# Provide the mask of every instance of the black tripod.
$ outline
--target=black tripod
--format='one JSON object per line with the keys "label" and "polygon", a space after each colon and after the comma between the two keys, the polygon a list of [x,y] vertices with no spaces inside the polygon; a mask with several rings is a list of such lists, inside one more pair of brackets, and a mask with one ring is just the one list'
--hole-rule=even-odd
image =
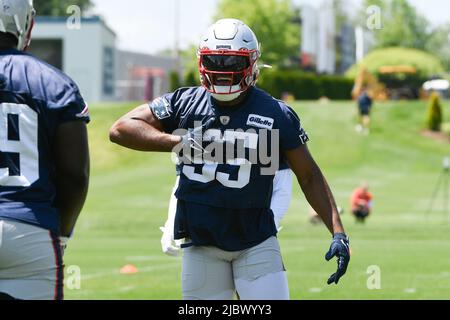
{"label": "black tripod", "polygon": [[446,157],[443,162],[443,170],[440,175],[439,177],[432,196],[429,209],[428,208],[427,214],[431,212],[433,208],[434,203],[437,196],[440,188],[442,188],[444,200],[444,210],[446,214],[446,216],[448,216],[449,206],[449,195],[450,191],[449,187],[450,173],[450,158]]}

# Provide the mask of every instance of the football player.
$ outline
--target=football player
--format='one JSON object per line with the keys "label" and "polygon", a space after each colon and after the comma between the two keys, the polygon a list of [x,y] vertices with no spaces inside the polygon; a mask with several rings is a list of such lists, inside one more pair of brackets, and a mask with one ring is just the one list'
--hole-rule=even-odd
{"label": "football player", "polygon": [[110,140],[131,149],[145,151],[175,152],[181,159],[179,184],[176,192],[177,204],[174,231],[174,239],[185,239],[183,246],[182,287],[184,299],[231,299],[236,291],[242,300],[289,299],[287,279],[277,238],[277,231],[270,205],[273,188],[273,180],[278,164],[286,160],[296,177],[309,203],[321,217],[332,236],[331,247],[325,256],[326,260],[337,257],[337,270],[328,280],[328,284],[337,283],[345,272],[350,259],[348,238],[339,217],[333,195],[321,171],[308,150],[308,138],[296,113],[288,106],[255,86],[259,73],[260,46],[254,32],[240,20],[223,18],[211,26],[201,40],[198,50],[199,70],[202,86],[180,89],[139,107],[119,119],[110,129]]}
{"label": "football player", "polygon": [[63,299],[63,246],[71,235],[87,194],[89,171],[89,159],[86,124],[89,120],[88,109],[75,83],[60,71],[24,52],[30,44],[35,12],[31,0],[0,0],[0,120],[2,124],[0,128],[0,297],[15,299]]}

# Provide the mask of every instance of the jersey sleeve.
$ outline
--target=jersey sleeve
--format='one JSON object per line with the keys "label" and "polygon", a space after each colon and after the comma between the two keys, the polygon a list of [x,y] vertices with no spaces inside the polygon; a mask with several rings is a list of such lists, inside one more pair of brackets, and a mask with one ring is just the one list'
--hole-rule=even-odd
{"label": "jersey sleeve", "polygon": [[171,133],[178,127],[177,114],[177,110],[178,110],[176,102],[174,98],[174,93],[169,93],[157,98],[149,103],[149,107],[153,114],[161,123],[165,132]]}
{"label": "jersey sleeve", "polygon": [[279,119],[280,148],[282,150],[291,150],[295,149],[300,146],[306,144],[309,140],[308,135],[302,126],[300,120],[298,116],[293,109],[288,106],[281,104],[281,113]]}
{"label": "jersey sleeve", "polygon": [[89,110],[88,106],[81,95],[78,87],[74,81],[67,76],[54,70],[47,70],[48,74],[46,78],[46,82],[41,85],[42,95],[46,97],[46,102],[47,108],[56,113],[58,122],[61,123],[75,121],[83,121],[87,123],[90,121]]}
{"label": "jersey sleeve", "polygon": [[77,89],[63,106],[59,108],[59,119],[61,123],[75,121],[83,121],[89,124],[90,120],[89,109],[88,104],[84,100]]}

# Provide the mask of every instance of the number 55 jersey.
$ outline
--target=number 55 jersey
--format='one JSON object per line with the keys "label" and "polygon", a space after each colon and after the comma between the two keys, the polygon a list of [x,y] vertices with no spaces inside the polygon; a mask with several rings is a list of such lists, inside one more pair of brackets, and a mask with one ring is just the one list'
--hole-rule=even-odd
{"label": "number 55 jersey", "polygon": [[0,219],[10,219],[34,225],[59,234],[59,214],[54,202],[57,196],[55,184],[55,165],[54,150],[56,139],[57,129],[60,124],[71,121],[82,121],[89,122],[88,108],[80,94],[78,88],[71,79],[55,68],[28,54],[16,50],[0,51],[0,208]]}
{"label": "number 55 jersey", "polygon": [[150,102],[150,108],[155,116],[161,123],[165,132],[183,135],[190,130],[197,150],[193,151],[182,148],[181,152],[176,151],[182,160],[178,168],[181,174],[176,196],[178,200],[174,234],[176,239],[188,238],[191,245],[212,245],[228,251],[238,251],[254,246],[276,234],[273,214],[270,208],[274,175],[285,162],[282,151],[294,149],[308,142],[308,137],[303,129],[295,112],[281,101],[275,99],[259,88],[252,87],[244,101],[236,107],[221,107],[216,104],[210,93],[201,87],[181,89]]}

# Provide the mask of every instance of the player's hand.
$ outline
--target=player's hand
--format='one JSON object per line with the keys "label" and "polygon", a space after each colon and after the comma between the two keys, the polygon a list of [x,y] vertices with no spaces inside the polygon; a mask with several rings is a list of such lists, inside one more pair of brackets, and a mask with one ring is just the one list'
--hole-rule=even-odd
{"label": "player's hand", "polygon": [[189,129],[187,134],[185,134],[182,138],[181,143],[182,141],[183,146],[187,146],[191,149],[195,150],[196,151],[204,152],[205,151],[203,147],[203,136],[205,132],[206,131],[213,125],[216,120],[213,116],[212,118],[208,119],[203,125],[195,127],[194,129]]}
{"label": "player's hand", "polygon": [[345,274],[350,260],[350,256],[349,239],[344,233],[336,233],[333,238],[333,240],[329,250],[326,254],[324,258],[328,261],[337,256],[337,271],[331,275],[327,282],[329,284],[333,283],[337,284],[340,278]]}
{"label": "player's hand", "polygon": [[173,238],[171,233],[164,227],[160,227],[160,229],[163,233],[162,237],[161,238],[161,244],[163,253],[170,256],[176,257],[180,254],[180,249],[177,245],[173,243]]}

